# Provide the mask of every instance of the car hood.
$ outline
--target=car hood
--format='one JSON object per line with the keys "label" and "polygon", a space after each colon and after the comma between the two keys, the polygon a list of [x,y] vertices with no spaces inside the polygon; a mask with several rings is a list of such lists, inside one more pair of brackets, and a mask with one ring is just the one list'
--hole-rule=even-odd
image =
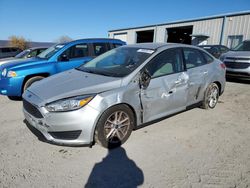
{"label": "car hood", "polygon": [[33,84],[33,85],[28,88],[28,91],[34,94],[41,99],[41,103],[36,105],[41,106],[47,103],[55,101],[61,99],[76,96],[88,94],[96,94],[105,91],[120,87],[121,85],[121,78],[111,77],[104,76],[80,71],[75,69],[73,69],[68,71],[51,76]]}
{"label": "car hood", "polygon": [[229,52],[222,54],[226,57],[249,57],[250,59],[250,51],[227,51]]}
{"label": "car hood", "polygon": [[0,59],[0,66],[3,64],[8,63],[14,60],[17,60],[17,58],[13,57],[8,57],[10,58],[6,58]]}
{"label": "car hood", "polygon": [[14,59],[2,64],[1,68],[2,67],[3,68],[7,68],[11,69],[15,68],[19,68],[31,65],[47,62],[47,60],[38,58],[31,58],[27,59]]}

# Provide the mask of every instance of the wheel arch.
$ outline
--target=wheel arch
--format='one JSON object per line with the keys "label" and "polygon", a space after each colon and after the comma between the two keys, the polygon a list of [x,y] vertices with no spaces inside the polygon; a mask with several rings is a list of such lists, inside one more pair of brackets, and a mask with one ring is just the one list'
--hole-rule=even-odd
{"label": "wheel arch", "polygon": [[45,73],[39,73],[27,75],[25,77],[22,84],[22,91],[21,92],[23,93],[24,86],[27,81],[31,78],[36,76],[40,76],[45,77],[45,78],[50,76],[50,73],[49,73],[43,72]]}
{"label": "wheel arch", "polygon": [[135,109],[130,104],[126,103],[122,102],[124,103],[120,103],[114,104],[110,106],[101,113],[95,123],[95,126],[92,133],[92,142],[95,143],[95,133],[97,126],[97,124],[101,117],[103,113],[107,111],[107,110],[116,106],[124,105],[128,107],[130,109],[134,116],[134,121],[135,121],[133,129],[134,130],[137,124],[137,115]]}
{"label": "wheel arch", "polygon": [[221,96],[222,92],[222,85],[219,81],[215,81],[212,83],[214,83],[218,86],[219,90],[219,93]]}

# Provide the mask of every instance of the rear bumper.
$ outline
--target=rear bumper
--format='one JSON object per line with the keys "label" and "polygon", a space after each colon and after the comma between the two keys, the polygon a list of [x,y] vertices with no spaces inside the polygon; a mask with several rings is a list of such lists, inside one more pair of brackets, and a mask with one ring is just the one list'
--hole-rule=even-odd
{"label": "rear bumper", "polygon": [[23,79],[22,77],[16,77],[14,78],[2,78],[0,81],[0,93],[1,95],[14,96],[21,96],[22,91],[22,87]]}

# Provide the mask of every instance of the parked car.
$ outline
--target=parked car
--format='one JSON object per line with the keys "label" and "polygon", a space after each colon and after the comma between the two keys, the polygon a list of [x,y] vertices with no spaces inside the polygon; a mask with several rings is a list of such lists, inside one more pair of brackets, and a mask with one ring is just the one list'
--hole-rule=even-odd
{"label": "parked car", "polygon": [[24,58],[30,58],[35,57],[48,48],[44,47],[33,47],[35,48],[30,48],[23,51],[18,54],[14,57],[12,57],[0,59],[0,67],[3,64],[11,62],[14,60],[20,61],[19,60],[19,59]]}
{"label": "parked car", "polygon": [[226,66],[226,75],[227,77],[231,77],[243,79],[249,79],[250,77],[250,40],[245,40],[233,49],[226,53],[221,56],[221,61],[223,61]]}
{"label": "parked car", "polygon": [[229,48],[225,46],[221,45],[202,45],[198,46],[200,47],[207,51],[215,57],[218,58],[223,54],[229,51]]}
{"label": "parked car", "polygon": [[15,56],[22,51],[21,49],[14,47],[0,47],[0,59],[2,58],[13,57]]}
{"label": "parked car", "polygon": [[95,57],[113,48],[118,45],[124,45],[125,42],[116,39],[84,39],[80,40],[72,41],[71,42],[59,44],[53,46],[44,51],[34,58],[24,59],[4,64],[1,67],[0,94],[6,95],[11,99],[19,99],[24,91],[33,83],[51,75],[67,70],[77,67],[89,61]]}
{"label": "parked car", "polygon": [[200,48],[181,44],[146,43],[142,44],[124,46],[112,50],[75,69],[58,74],[35,83],[24,92],[23,97],[23,110],[26,120],[43,134],[47,140],[56,143],[70,145],[90,144],[96,142],[107,148],[111,148],[116,147],[125,142],[131,134],[132,130],[141,125],[152,121],[184,110],[196,104],[200,104],[204,108],[208,109],[216,106],[219,96],[223,93],[225,86],[225,66],[220,60],[216,59]]}

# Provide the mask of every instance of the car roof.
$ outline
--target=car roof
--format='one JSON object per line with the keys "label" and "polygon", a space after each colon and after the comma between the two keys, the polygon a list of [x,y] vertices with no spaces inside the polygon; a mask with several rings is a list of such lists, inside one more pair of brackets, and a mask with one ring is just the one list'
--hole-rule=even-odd
{"label": "car roof", "polygon": [[125,47],[138,48],[142,48],[156,50],[161,48],[174,47],[195,47],[191,45],[190,45],[175,43],[136,43],[138,44],[134,44],[123,46]]}
{"label": "car roof", "polygon": [[85,39],[80,39],[74,40],[69,42],[59,43],[59,45],[65,45],[73,43],[86,42],[86,43],[99,42],[106,42],[117,43],[126,44],[125,42],[119,39],[105,38],[87,38]]}

